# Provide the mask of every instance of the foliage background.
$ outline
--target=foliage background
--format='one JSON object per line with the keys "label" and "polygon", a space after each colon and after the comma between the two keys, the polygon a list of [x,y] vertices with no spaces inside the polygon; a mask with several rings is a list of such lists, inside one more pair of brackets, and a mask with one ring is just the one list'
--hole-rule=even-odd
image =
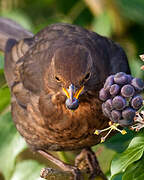
{"label": "foliage background", "polygon": [[[133,76],[144,78],[144,74],[140,69],[142,62],[139,58],[140,54],[144,53],[144,0],[62,0],[4,0],[0,0],[0,16],[8,17],[15,20],[27,29],[35,33],[47,25],[58,22],[65,22],[79,25],[96,32],[102,35],[107,36],[120,43],[124,49],[129,59],[129,63]],[[24,140],[19,136],[11,119],[10,110],[10,93],[4,77],[3,66],[4,62],[3,55],[1,52],[0,57],[0,174],[0,180],[40,180],[39,174],[41,167],[50,166],[51,164],[38,155],[31,152],[28,148]],[[144,146],[144,136],[142,131],[138,134],[128,131],[128,134],[124,136],[118,134],[105,143],[93,147],[93,149],[96,153],[105,174],[110,177],[110,167],[111,169],[111,178],[127,180],[131,179],[138,180],[144,180],[144,160],[143,156]],[[59,153],[55,154],[64,160],[73,163],[74,158],[76,153],[67,152],[65,153]]]}

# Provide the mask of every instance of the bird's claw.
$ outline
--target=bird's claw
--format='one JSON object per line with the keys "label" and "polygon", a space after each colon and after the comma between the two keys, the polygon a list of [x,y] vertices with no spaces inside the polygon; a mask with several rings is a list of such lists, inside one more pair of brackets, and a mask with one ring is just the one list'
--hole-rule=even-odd
{"label": "bird's claw", "polygon": [[40,173],[40,177],[45,179],[49,178],[47,177],[54,173],[54,169],[50,168],[42,168]]}
{"label": "bird's claw", "polygon": [[[69,172],[57,170],[52,168],[42,168],[41,172],[40,173],[40,177],[46,179],[59,179],[68,180],[66,179],[71,178],[71,176]],[[71,174],[72,172],[73,176],[72,179],[75,180],[83,180],[83,176],[82,178],[80,170],[76,167],[72,167]]]}
{"label": "bird's claw", "polygon": [[[90,149],[92,148],[86,148],[82,150],[80,154],[76,157],[75,162],[75,166],[79,167],[80,170],[82,170],[88,174],[89,174],[91,175],[87,178],[90,180],[94,180],[95,178],[95,177],[99,176],[102,177],[103,180],[106,180],[106,178],[102,171],[100,167],[97,159],[95,153]],[[86,166],[83,166],[84,165]]]}
{"label": "bird's claw", "polygon": [[73,167],[72,171],[73,177],[74,175],[74,180],[83,180],[83,177],[80,170],[76,167]]}
{"label": "bird's claw", "polygon": [[98,135],[103,132],[108,131],[108,133],[103,137],[101,137],[101,143],[103,143],[108,136],[112,131],[112,130],[117,131],[118,131],[123,135],[125,135],[127,132],[123,129],[124,130],[120,130],[119,127],[118,129],[119,123],[112,123],[110,120],[109,125],[109,127],[101,130],[95,130],[94,134]]}

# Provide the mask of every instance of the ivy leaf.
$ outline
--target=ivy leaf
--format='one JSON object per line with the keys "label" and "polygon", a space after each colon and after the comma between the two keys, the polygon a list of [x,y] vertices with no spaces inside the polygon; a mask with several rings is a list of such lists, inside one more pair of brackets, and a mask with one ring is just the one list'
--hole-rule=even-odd
{"label": "ivy leaf", "polygon": [[5,180],[9,180],[14,169],[15,165],[16,158],[20,152],[21,152],[27,147],[25,142],[24,139],[21,138],[16,129],[13,122],[12,123],[11,114],[9,113],[6,114],[1,116],[0,119],[0,155],[1,153],[0,160],[0,170],[3,175],[4,175],[5,179]]}
{"label": "ivy leaf", "polygon": [[123,179],[121,180],[143,180],[144,178],[144,170],[143,172],[144,166],[144,155],[140,160],[134,163],[127,168],[125,174],[124,172]]}
{"label": "ivy leaf", "polygon": [[111,167],[111,179],[117,174],[124,172],[128,166],[132,164],[134,162],[138,160],[142,157],[144,149],[144,134],[142,133],[140,133],[137,137],[133,138],[128,147],[127,150],[120,154],[116,155],[116,156],[112,162]]}
{"label": "ivy leaf", "polygon": [[41,164],[34,160],[26,160],[18,163],[17,162],[16,168],[12,176],[11,180],[42,180],[42,178],[40,178],[40,173],[41,169],[45,166]]}
{"label": "ivy leaf", "polygon": [[122,133],[118,133],[105,142],[104,143],[107,147],[114,150],[119,153],[123,152],[128,146],[133,136],[134,138],[134,132],[131,131],[127,129],[126,132],[127,130],[127,134],[125,135],[120,134]]}

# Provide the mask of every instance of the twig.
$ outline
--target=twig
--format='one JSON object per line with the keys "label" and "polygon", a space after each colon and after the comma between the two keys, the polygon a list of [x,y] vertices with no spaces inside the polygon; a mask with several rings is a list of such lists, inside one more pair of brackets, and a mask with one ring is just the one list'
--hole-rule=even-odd
{"label": "twig", "polygon": [[103,12],[103,4],[102,0],[84,0],[84,1],[91,11],[94,16],[97,16]]}

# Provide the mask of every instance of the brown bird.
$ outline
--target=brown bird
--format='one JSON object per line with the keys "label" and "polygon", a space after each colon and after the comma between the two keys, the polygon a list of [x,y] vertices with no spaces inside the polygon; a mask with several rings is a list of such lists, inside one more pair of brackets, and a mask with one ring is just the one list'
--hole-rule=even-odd
{"label": "brown bird", "polygon": [[[126,55],[121,47],[116,43],[111,40],[96,33],[75,25],[66,24],[62,23],[54,24],[45,28],[35,35],[25,30],[18,24],[10,20],[1,18],[0,21],[0,49],[5,52],[5,74],[8,85],[11,91],[11,105],[12,117],[17,129],[24,138],[31,149],[38,152],[51,161],[60,166],[63,170],[72,172],[76,180],[82,179],[78,165],[84,155],[91,172],[90,178],[93,179],[96,175],[100,175],[105,179],[104,175],[100,169],[96,158],[90,147],[100,142],[100,136],[93,135],[96,129],[102,129],[108,126],[109,119],[102,115],[101,102],[98,97],[99,90],[101,89],[107,76],[121,71],[123,72],[130,73]],[[72,166],[64,163],[57,159],[47,152],[48,150],[56,151],[77,150],[84,149],[76,160],[76,165]]]}

